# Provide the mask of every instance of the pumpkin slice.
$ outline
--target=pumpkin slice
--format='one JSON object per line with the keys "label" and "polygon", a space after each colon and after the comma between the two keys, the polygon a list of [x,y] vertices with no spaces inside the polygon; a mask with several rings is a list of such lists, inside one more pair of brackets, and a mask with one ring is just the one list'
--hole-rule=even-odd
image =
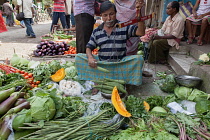
{"label": "pumpkin slice", "polygon": [[66,69],[62,68],[58,70],[55,74],[51,76],[52,81],[57,82],[62,81],[60,80],[64,79],[65,75],[65,70]]}
{"label": "pumpkin slice", "polygon": [[118,91],[116,85],[113,89],[111,99],[112,103],[114,106],[117,112],[121,115],[125,117],[131,117],[131,115],[126,109],[123,102],[122,101],[119,94],[118,95]]}
{"label": "pumpkin slice", "polygon": [[150,108],[150,105],[145,101],[144,100],[143,104],[145,108],[146,111],[148,112]]}

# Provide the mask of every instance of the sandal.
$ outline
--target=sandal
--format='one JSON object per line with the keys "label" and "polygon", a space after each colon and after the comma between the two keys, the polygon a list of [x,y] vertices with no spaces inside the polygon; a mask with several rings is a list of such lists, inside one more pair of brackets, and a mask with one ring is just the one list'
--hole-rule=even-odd
{"label": "sandal", "polygon": [[188,39],[186,43],[188,44],[188,45],[193,43],[194,37],[188,37]]}
{"label": "sandal", "polygon": [[203,44],[202,38],[198,37],[197,38],[197,44],[198,46],[202,46]]}

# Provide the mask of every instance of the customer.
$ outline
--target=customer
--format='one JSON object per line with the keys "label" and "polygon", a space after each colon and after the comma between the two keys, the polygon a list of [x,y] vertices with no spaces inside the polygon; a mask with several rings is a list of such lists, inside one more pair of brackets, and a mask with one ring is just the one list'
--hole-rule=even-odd
{"label": "customer", "polygon": [[67,0],[66,2],[66,6],[65,15],[66,19],[67,29],[70,29],[70,18],[72,6],[72,4],[71,0]]}
{"label": "customer", "polygon": [[149,63],[158,63],[163,64],[167,63],[167,58],[169,49],[172,47],[176,47],[176,49],[179,49],[179,44],[183,35],[185,21],[184,20],[179,13],[179,3],[176,1],[172,1],[174,2],[170,2],[167,6],[167,10],[166,11],[169,16],[168,16],[161,29],[164,34],[163,36],[156,35],[152,38],[155,39],[150,44],[149,46],[150,52],[148,60]]}
{"label": "customer", "polygon": [[52,32],[53,26],[56,25],[57,25],[59,19],[60,19],[63,29],[66,29],[67,27],[65,13],[66,0],[52,0],[54,1],[53,8],[53,16],[52,23],[50,31]]}
{"label": "customer", "polygon": [[[33,6],[33,4],[32,0],[17,0],[17,10],[20,12],[22,12],[22,9],[25,17],[24,21],[26,28],[26,36],[30,38],[36,38],[36,36],[33,30],[31,25],[32,21],[32,19],[35,14]],[[23,8],[22,5],[22,1],[23,3]]]}
{"label": "customer", "polygon": [[76,29],[75,21],[74,14],[73,10],[74,12],[73,8],[74,10],[73,0],[71,0],[72,4],[71,15],[70,19],[71,17],[71,26],[70,31],[75,31]]}
{"label": "customer", "polygon": [[[102,18],[104,22],[95,29],[92,34],[89,41],[86,46],[86,56],[83,54],[77,54],[75,61],[78,72],[79,78],[89,80],[94,78],[99,79],[103,79],[104,77],[116,79],[121,79],[125,80],[129,84],[140,85],[141,83],[142,67],[143,63],[143,59],[141,55],[136,55],[126,56],[126,41],[131,37],[141,36],[144,35],[145,27],[144,22],[140,21],[137,26],[133,25],[129,25],[125,27],[119,28],[116,25],[120,22],[116,18],[116,13],[117,13],[115,5],[109,1],[106,1],[101,4],[100,10]],[[112,73],[106,74],[102,74],[94,70],[100,63],[105,67],[109,67]],[[141,9],[144,4],[143,2],[136,1],[136,7]],[[92,51],[99,46],[98,56],[93,56]],[[82,73],[85,71],[87,72],[86,74]],[[141,12],[140,15],[141,17]]]}
{"label": "customer", "polygon": [[15,22],[14,23],[13,13],[13,9],[11,5],[10,4],[10,0],[6,0],[6,1],[3,5],[3,13],[6,17],[7,24],[6,22],[6,24],[11,27],[13,27]]}
{"label": "customer", "polygon": [[6,23],[5,25],[3,17],[2,15],[2,12],[0,10],[0,33],[7,31],[6,27]]}
{"label": "customer", "polygon": [[[193,8],[192,12],[193,14],[186,19],[186,25],[188,32],[188,39],[187,44],[192,44],[194,39],[195,39],[195,34],[193,34],[193,24],[196,25],[201,25],[201,29],[199,37],[197,41],[197,45],[201,46],[202,44],[203,46],[203,38],[207,27],[210,22],[210,0],[197,0],[195,6]],[[198,11],[197,9],[198,7]]]}
{"label": "customer", "polygon": [[74,13],[76,25],[76,45],[77,53],[86,53],[86,46],[90,38],[91,34],[93,30],[94,22],[94,6],[95,0],[74,0]]}
{"label": "customer", "polygon": [[[117,11],[117,20],[118,18],[121,22],[125,22],[135,19],[137,15],[136,16],[135,0],[132,1],[128,0],[116,0],[114,1]],[[128,39],[126,44],[127,46],[126,56],[127,55],[132,55],[137,54],[138,49],[138,45],[140,41],[140,38],[138,37],[132,37]],[[145,14],[141,15],[143,16]],[[143,14],[144,12],[142,11]],[[137,25],[136,23],[135,25]]]}

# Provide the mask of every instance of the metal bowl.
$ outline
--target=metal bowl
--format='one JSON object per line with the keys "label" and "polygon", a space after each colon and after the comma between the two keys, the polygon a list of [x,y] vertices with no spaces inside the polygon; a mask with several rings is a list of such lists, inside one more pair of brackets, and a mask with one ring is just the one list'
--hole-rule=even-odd
{"label": "metal bowl", "polygon": [[191,88],[194,87],[198,86],[202,81],[202,79],[201,78],[187,75],[176,75],[175,77],[175,81],[180,85]]}

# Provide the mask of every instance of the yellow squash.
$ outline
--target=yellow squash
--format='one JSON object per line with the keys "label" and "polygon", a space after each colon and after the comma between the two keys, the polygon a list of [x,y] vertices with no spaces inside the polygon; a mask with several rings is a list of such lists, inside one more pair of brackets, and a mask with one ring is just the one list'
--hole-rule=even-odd
{"label": "yellow squash", "polygon": [[54,82],[58,82],[62,80],[63,78],[64,80],[65,74],[65,70],[66,69],[62,68],[58,70],[55,74],[51,76],[51,78]]}
{"label": "yellow squash", "polygon": [[146,111],[148,112],[150,108],[150,105],[145,101],[144,100],[143,104],[145,108]]}
{"label": "yellow squash", "polygon": [[113,89],[111,99],[112,103],[119,114],[125,117],[131,117],[131,115],[126,109],[118,93],[118,92],[116,85]]}

